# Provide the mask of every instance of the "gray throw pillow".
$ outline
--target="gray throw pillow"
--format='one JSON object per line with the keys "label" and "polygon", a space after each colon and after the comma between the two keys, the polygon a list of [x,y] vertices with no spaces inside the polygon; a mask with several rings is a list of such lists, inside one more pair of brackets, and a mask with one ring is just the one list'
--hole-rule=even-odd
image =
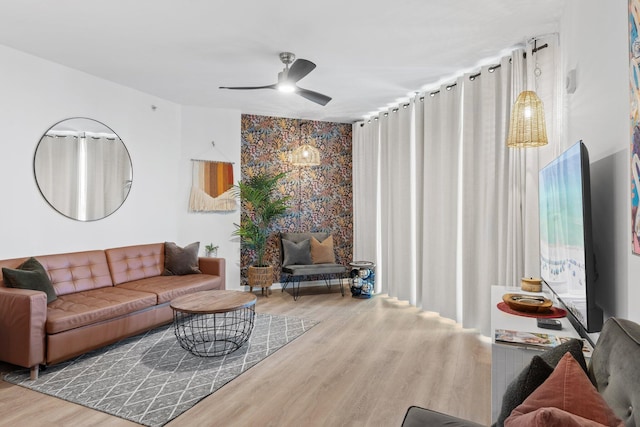
{"label": "gray throw pillow", "polygon": [[46,271],[40,262],[31,257],[15,269],[6,268],[2,268],[2,272],[5,283],[10,287],[33,290],[42,291],[47,294],[47,303],[57,300],[57,295]]}
{"label": "gray throw pillow", "polygon": [[164,252],[165,252],[164,268],[163,275],[177,275],[200,274],[198,258],[199,242],[195,242],[182,248],[171,242],[165,242]]}
{"label": "gray throw pillow", "polygon": [[538,356],[534,356],[529,364],[509,385],[505,391],[502,402],[501,411],[495,425],[502,427],[504,426],[504,422],[510,415],[512,410],[524,402],[525,399],[549,377],[562,357],[568,352],[576,359],[584,371],[587,372],[586,364],[582,350],[583,344],[581,340],[576,339],[572,339],[552,349],[547,350]]}
{"label": "gray throw pillow", "polygon": [[283,249],[284,255],[283,266],[292,265],[311,265],[312,263],[310,248],[310,239],[305,239],[298,243],[286,239],[282,239]]}

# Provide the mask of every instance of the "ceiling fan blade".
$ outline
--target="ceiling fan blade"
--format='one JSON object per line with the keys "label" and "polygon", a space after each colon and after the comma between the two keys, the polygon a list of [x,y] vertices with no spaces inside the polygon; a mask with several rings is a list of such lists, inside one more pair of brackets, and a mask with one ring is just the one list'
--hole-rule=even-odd
{"label": "ceiling fan blade", "polygon": [[324,106],[332,99],[331,97],[309,90],[298,87],[296,91],[297,94],[311,101]]}
{"label": "ceiling fan blade", "polygon": [[293,62],[288,72],[288,81],[295,83],[310,73],[316,66],[313,62],[303,59],[298,59]]}
{"label": "ceiling fan blade", "polygon": [[274,84],[270,85],[263,86],[245,87],[218,87],[221,89],[242,90],[246,90],[261,89],[275,89],[277,85]]}

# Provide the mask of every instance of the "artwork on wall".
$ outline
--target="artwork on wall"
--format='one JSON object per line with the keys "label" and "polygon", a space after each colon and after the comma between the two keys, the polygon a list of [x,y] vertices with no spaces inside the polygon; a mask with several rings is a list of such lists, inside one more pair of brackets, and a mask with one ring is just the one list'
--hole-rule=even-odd
{"label": "artwork on wall", "polygon": [[629,0],[628,6],[629,10],[628,19],[629,32],[630,94],[631,156],[631,217],[632,253],[640,256],[640,137],[640,40],[638,32],[640,25],[640,0]]}
{"label": "artwork on wall", "polygon": [[[246,179],[263,170],[272,173],[287,172],[286,176],[281,182],[278,189],[282,194],[291,196],[289,210],[274,223],[264,258],[275,267],[274,283],[279,281],[280,266],[279,259],[278,232],[307,232],[324,231],[333,234],[336,262],[346,265],[352,260],[353,221],[352,204],[352,124],[302,120],[254,115],[241,115],[241,179]],[[303,144],[309,144],[320,151],[320,164],[309,167],[295,166],[291,161],[291,153]],[[241,270],[245,271],[251,260],[250,254],[243,248],[241,254]],[[243,283],[247,280],[243,275]]]}
{"label": "artwork on wall", "polygon": [[234,182],[233,163],[201,160],[192,160],[192,184],[189,203],[189,210],[192,212],[204,212],[231,211],[235,210],[237,205],[232,189]]}

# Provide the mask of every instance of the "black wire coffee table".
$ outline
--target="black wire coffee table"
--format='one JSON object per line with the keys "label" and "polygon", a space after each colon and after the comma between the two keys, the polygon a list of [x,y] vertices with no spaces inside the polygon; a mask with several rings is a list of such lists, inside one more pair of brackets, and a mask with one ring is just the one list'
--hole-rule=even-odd
{"label": "black wire coffee table", "polygon": [[176,298],[170,304],[174,314],[174,332],[179,343],[183,348],[198,356],[220,356],[228,354],[238,349],[249,339],[254,325],[256,296],[247,292],[224,290],[202,291]]}

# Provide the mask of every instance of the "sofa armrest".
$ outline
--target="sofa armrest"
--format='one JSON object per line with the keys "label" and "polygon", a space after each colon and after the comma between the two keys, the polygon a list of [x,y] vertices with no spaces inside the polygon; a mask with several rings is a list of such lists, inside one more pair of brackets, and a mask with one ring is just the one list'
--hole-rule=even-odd
{"label": "sofa armrest", "polygon": [[0,287],[0,360],[28,368],[33,368],[45,363],[45,325],[47,314],[47,297],[45,292],[13,288]]}
{"label": "sofa armrest", "polygon": [[222,289],[226,289],[226,261],[224,258],[200,257],[199,260],[199,268],[202,273],[221,277],[222,281]]}
{"label": "sofa armrest", "polygon": [[407,411],[401,427],[435,427],[439,426],[456,427],[482,427],[482,425],[474,422],[462,419],[435,411],[415,406],[411,406]]}

